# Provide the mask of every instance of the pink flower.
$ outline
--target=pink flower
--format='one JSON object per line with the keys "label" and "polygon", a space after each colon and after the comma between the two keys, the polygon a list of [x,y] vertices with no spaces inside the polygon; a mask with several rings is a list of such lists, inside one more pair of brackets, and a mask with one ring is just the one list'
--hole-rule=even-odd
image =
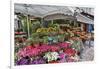
{"label": "pink flower", "polygon": [[66,61],[69,62],[74,62],[75,60],[70,57],[67,57]]}
{"label": "pink flower", "polygon": [[63,53],[59,54],[59,55],[61,59],[65,58],[66,53],[65,55],[65,53]]}
{"label": "pink flower", "polygon": [[52,52],[59,51],[60,49],[60,48],[55,46],[51,46],[50,48]]}
{"label": "pink flower", "polygon": [[70,43],[64,42],[63,43],[59,43],[58,45],[63,48],[67,47],[65,48],[68,48],[70,45]]}
{"label": "pink flower", "polygon": [[47,44],[39,46],[38,46],[34,48],[35,47],[30,46],[26,46],[25,48],[19,50],[18,55],[19,56],[23,57],[28,56],[36,56],[48,51],[55,52],[55,51],[59,51],[60,49],[60,47],[58,46],[53,45],[55,46],[45,45]]}
{"label": "pink flower", "polygon": [[29,55],[33,56],[35,56],[39,55],[39,49],[37,48],[33,48],[35,49],[32,49],[30,53],[32,53]]}
{"label": "pink flower", "polygon": [[28,56],[34,56],[38,55],[39,49],[31,47],[32,46],[28,46],[24,48],[19,50],[18,55],[19,56],[23,57]]}

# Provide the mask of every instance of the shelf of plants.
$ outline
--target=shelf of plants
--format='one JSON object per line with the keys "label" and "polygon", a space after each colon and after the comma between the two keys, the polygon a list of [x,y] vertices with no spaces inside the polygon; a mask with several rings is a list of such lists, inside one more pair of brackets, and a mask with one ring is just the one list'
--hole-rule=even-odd
{"label": "shelf of plants", "polygon": [[52,24],[47,27],[40,27],[35,30],[30,37],[31,38],[26,38],[25,35],[25,33],[21,32],[20,33],[16,32],[15,35],[16,35],[15,38],[15,65],[25,65],[38,64],[42,64],[57,63],[72,62],[76,62],[81,61],[80,53],[84,46],[83,47],[82,42],[79,35],[78,37],[79,33],[80,34],[79,32],[71,31],[67,30],[69,31],[64,31],[61,29],[60,28],[59,24]]}

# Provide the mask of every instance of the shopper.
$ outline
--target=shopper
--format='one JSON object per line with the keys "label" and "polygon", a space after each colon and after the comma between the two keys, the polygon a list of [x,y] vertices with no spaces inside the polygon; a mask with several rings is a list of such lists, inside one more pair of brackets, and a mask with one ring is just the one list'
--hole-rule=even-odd
{"label": "shopper", "polygon": [[94,45],[94,34],[92,33],[88,33],[87,36],[87,40],[86,40],[84,45],[89,47],[93,47]]}

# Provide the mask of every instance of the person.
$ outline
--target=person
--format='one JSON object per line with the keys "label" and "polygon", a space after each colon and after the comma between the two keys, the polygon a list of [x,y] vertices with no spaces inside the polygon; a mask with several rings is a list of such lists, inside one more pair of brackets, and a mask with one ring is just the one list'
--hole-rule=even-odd
{"label": "person", "polygon": [[88,33],[87,36],[87,40],[86,40],[84,45],[90,47],[92,46],[93,48],[94,44],[94,34],[92,33]]}
{"label": "person", "polygon": [[81,61],[92,61],[94,58],[94,33],[88,33],[87,36],[88,34],[87,38],[88,37],[86,41],[85,40],[84,48],[80,56],[81,56]]}
{"label": "person", "polygon": [[91,43],[90,43],[93,48],[94,46],[94,32],[92,32],[91,35]]}
{"label": "person", "polygon": [[80,56],[81,56],[81,61],[92,61],[94,58],[94,48],[92,47],[88,48],[90,47],[85,47],[82,52]]}

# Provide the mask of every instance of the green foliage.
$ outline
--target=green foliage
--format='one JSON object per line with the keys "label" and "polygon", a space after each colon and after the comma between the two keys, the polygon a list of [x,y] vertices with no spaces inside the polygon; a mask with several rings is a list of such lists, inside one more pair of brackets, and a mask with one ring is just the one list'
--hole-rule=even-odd
{"label": "green foliage", "polygon": [[43,43],[45,44],[46,43],[47,45],[48,41],[48,36],[44,36],[46,37],[43,37]]}
{"label": "green foliage", "polygon": [[42,27],[41,26],[41,25],[39,21],[34,21],[36,22],[32,22],[32,28],[33,32],[32,30],[33,33],[36,32],[37,29]]}
{"label": "green foliage", "polygon": [[[41,27],[40,22],[39,21],[35,21],[31,23],[31,20],[29,18],[28,21],[27,21],[27,17],[26,16],[20,16],[21,22],[22,23],[22,27],[24,32],[28,33],[28,25],[29,25],[29,31],[31,36],[33,32],[36,32],[37,29]],[[28,22],[28,23],[27,22]],[[27,24],[28,24],[28,25]]]}

